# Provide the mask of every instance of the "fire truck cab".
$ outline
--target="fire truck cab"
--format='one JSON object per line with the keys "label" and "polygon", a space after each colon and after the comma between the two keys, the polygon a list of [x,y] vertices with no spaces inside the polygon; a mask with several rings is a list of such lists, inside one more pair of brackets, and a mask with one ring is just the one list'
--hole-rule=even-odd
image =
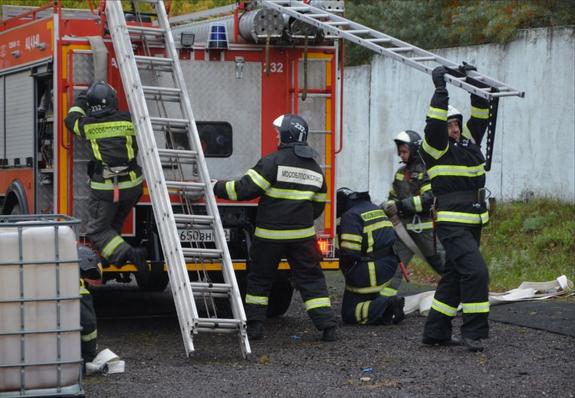
{"label": "fire truck cab", "polygon": [[[335,232],[335,159],[340,143],[341,114],[342,58],[339,40],[322,35],[321,31],[271,10],[258,7],[257,2],[241,1],[235,5],[214,11],[174,17],[173,35],[179,52],[181,67],[185,75],[199,134],[212,179],[237,179],[264,155],[275,151],[277,143],[272,121],[281,114],[294,113],[302,115],[310,126],[309,144],[318,151],[328,187],[327,203],[324,214],[316,223],[320,247],[325,255],[323,269],[337,269],[332,244]],[[108,82],[118,90],[120,109],[128,110],[114,51],[106,26],[103,0],[97,9],[83,10],[64,9],[57,0],[39,8],[3,6],[4,19],[0,25],[0,208],[2,214],[25,213],[54,213],[72,215],[86,222],[89,189],[87,173],[89,145],[66,130],[63,121],[76,95],[95,81],[95,74],[105,75]],[[143,196],[124,224],[123,235],[130,244],[147,246],[153,276],[147,282],[137,281],[142,289],[163,290],[168,282],[149,197],[146,188]],[[220,213],[240,287],[249,264],[249,250],[254,230],[257,201],[237,202],[218,200]],[[292,294],[287,263],[282,263],[270,300],[270,315],[279,315],[287,310]],[[134,265],[111,266],[104,270],[105,280],[129,281]],[[210,243],[215,239],[210,232],[199,229],[181,231],[180,240]],[[161,54],[164,48],[144,39],[134,53]],[[343,12],[343,1],[311,1],[334,12]],[[149,85],[159,84],[160,76],[152,70],[143,73]],[[191,276],[199,265],[187,264]],[[209,264],[210,270],[219,271],[219,264]],[[186,141],[172,144],[186,148]],[[134,19],[143,20],[134,10]],[[199,199],[196,207],[203,207]]]}

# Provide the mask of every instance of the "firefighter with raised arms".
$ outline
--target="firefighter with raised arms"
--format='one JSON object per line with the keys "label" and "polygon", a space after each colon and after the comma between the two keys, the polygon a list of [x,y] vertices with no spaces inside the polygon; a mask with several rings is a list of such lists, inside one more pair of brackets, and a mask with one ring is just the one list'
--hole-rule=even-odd
{"label": "firefighter with raised arms", "polygon": [[291,268],[294,285],[300,292],[307,312],[317,329],[323,331],[322,337],[324,341],[336,341],[336,320],[332,308],[323,272],[320,266],[322,255],[317,246],[314,222],[324,211],[327,187],[321,168],[314,159],[318,153],[307,145],[308,123],[298,115],[287,114],[277,118],[273,123],[278,135],[278,150],[262,158],[237,181],[218,181],[214,186],[214,192],[218,197],[233,200],[247,200],[260,197],[256,220],[255,236],[251,249],[251,261],[248,272],[245,305],[248,324],[248,334],[251,339],[262,339],[264,332],[263,325],[265,320],[271,287],[278,265],[282,258],[286,258]]}
{"label": "firefighter with raised arms", "polygon": [[488,338],[489,331],[488,320],[489,309],[488,294],[489,275],[488,270],[479,250],[482,225],[489,221],[485,200],[485,160],[480,147],[489,119],[488,101],[471,94],[471,116],[464,127],[462,114],[450,105],[444,76],[448,71],[443,67],[437,67],[432,74],[435,89],[426,119],[425,136],[420,152],[426,164],[436,202],[436,217],[437,233],[446,252],[445,270],[435,293],[423,333],[423,343],[431,345],[453,345],[451,320],[457,315],[458,305],[462,303],[463,319],[461,334],[463,343],[469,351],[483,351],[482,340]]}
{"label": "firefighter with raised arms", "polygon": [[337,235],[339,264],[345,278],[345,288],[342,304],[342,318],[345,323],[365,325],[374,325],[399,324],[404,318],[404,298],[398,295],[396,291],[390,288],[389,284],[398,267],[398,259],[394,251],[393,246],[396,238],[392,225],[382,210],[372,203],[368,192],[355,192],[347,188],[340,188],[337,192],[337,216],[340,220]]}
{"label": "firefighter with raised arms", "polygon": [[142,194],[143,176],[136,159],[138,152],[134,127],[129,113],[119,111],[116,90],[104,81],[99,81],[92,84],[88,90],[80,93],[65,119],[65,124],[70,131],[89,142],[91,159],[87,169],[90,178],[89,217],[86,227],[86,234],[107,263],[120,266],[129,261],[137,266],[139,277],[146,278],[148,274],[145,248],[132,248],[120,235],[123,222]]}

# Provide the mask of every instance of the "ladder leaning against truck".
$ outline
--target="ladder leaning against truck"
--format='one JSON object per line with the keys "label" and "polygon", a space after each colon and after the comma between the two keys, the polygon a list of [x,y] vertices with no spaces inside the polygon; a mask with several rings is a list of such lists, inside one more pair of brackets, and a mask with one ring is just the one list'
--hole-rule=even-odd
{"label": "ladder leaning against truck", "polygon": [[[469,71],[448,60],[342,17],[345,1],[240,1],[233,6],[172,18],[173,27],[169,25],[162,1],[132,2],[132,9],[123,11],[117,2],[100,1],[97,10],[65,10],[57,0],[39,8],[4,6],[0,34],[0,195],[2,213],[63,213],[86,220],[89,187],[86,175],[90,148],[67,132],[62,122],[76,95],[98,78],[106,80],[118,90],[120,108],[133,112],[147,185],[144,195],[126,221],[121,232],[130,244],[147,246],[152,277],[138,282],[142,289],[164,290],[169,279],[182,285],[178,314],[188,353],[194,349],[186,335],[207,329],[240,330],[244,354],[250,350],[243,331],[243,309],[234,308],[234,321],[209,322],[199,318],[192,303],[192,316],[183,322],[180,313],[190,310],[191,296],[231,297],[232,308],[237,307],[237,284],[241,289],[249,262],[249,251],[255,223],[256,201],[233,203],[215,199],[208,188],[210,179],[230,179],[252,166],[258,158],[275,150],[276,142],[271,121],[280,114],[299,113],[310,122],[310,144],[318,151],[328,187],[326,211],[315,225],[323,255],[322,269],[337,269],[333,248],[335,229],[335,156],[342,148],[342,98],[343,74],[342,39],[348,40],[429,74],[438,64],[448,68],[447,82],[491,100],[486,169],[490,167],[498,102],[501,96],[523,96],[523,93],[475,71]],[[271,293],[269,315],[280,315],[288,309],[292,294],[287,263],[282,263]],[[105,279],[128,282],[136,267],[128,265],[105,268]],[[135,3],[145,3],[141,10]]]}

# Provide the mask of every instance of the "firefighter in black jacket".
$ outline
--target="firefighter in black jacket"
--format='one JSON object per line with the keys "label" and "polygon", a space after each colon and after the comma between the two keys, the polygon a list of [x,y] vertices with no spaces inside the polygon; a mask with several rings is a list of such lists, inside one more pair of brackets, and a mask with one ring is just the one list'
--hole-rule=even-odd
{"label": "firefighter in black jacket", "polygon": [[[431,217],[431,207],[434,198],[431,188],[431,183],[424,164],[418,152],[421,142],[421,137],[416,131],[407,130],[399,133],[394,140],[397,147],[398,154],[405,165],[399,168],[395,174],[388,199],[384,206],[387,215],[398,214],[407,231],[418,247],[425,256],[428,263],[438,274],[442,275],[444,267],[442,256],[437,253],[437,247],[434,243],[433,224]],[[398,239],[395,248],[400,260],[407,266],[414,254],[402,241]]]}
{"label": "firefighter in black jacket", "polygon": [[423,344],[444,345],[453,343],[451,321],[456,316],[458,305],[462,303],[463,321],[461,328],[462,341],[470,352],[483,350],[481,339],[488,338],[488,315],[489,311],[488,292],[489,275],[487,267],[479,251],[481,228],[489,220],[485,200],[485,183],[484,156],[479,148],[488,123],[489,112],[487,101],[475,95],[471,95],[471,117],[464,127],[462,114],[449,105],[449,99],[444,76],[447,71],[443,66],[433,70],[433,81],[436,87],[426,119],[425,137],[420,152],[427,166],[433,192],[436,197],[436,215],[437,233],[446,252],[446,262],[445,271],[438,285],[424,329]]}
{"label": "firefighter in black jacket", "polygon": [[398,267],[398,259],[393,250],[395,235],[392,224],[387,218],[382,210],[372,203],[368,192],[354,192],[345,187],[337,190],[337,217],[341,219],[338,228],[338,253],[340,268],[345,277],[345,288],[342,305],[342,317],[344,322],[351,324],[383,325],[392,323],[396,324],[404,320],[404,298],[396,294],[395,290],[388,287],[390,282]]}
{"label": "firefighter in black jacket", "polygon": [[255,238],[251,248],[251,261],[248,274],[245,303],[248,322],[248,335],[253,339],[263,338],[263,325],[266,315],[270,291],[277,267],[282,258],[286,257],[291,268],[295,286],[301,293],[306,310],[318,330],[323,330],[323,341],[336,341],[336,320],[332,310],[324,276],[319,264],[322,256],[316,244],[314,222],[323,212],[326,199],[326,184],[321,168],[313,158],[317,153],[307,145],[308,126],[305,120],[296,115],[286,114],[276,119],[273,124],[279,134],[278,151],[264,157],[239,180],[219,181],[214,185],[214,192],[218,197],[233,200],[247,200],[260,197],[256,221]]}
{"label": "firefighter in black jacket", "polygon": [[144,248],[133,248],[120,235],[123,222],[142,194],[143,176],[136,159],[138,151],[134,127],[129,113],[118,111],[116,91],[104,81],[94,83],[87,91],[81,93],[69,111],[65,121],[67,128],[75,134],[89,141],[91,158],[88,168],[91,191],[88,204],[90,217],[86,226],[86,234],[108,263],[118,265],[130,261],[136,265],[140,277],[145,278],[147,274],[146,252]]}

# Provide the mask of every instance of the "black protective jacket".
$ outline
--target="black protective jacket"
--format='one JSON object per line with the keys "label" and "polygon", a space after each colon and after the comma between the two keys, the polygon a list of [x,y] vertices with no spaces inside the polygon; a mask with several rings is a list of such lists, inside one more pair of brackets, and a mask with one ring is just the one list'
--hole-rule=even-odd
{"label": "black protective jacket", "polygon": [[314,220],[322,214],[325,206],[327,189],[324,176],[320,167],[314,159],[315,151],[306,144],[280,144],[277,151],[260,159],[256,165],[247,171],[243,177],[238,180],[226,181],[218,181],[214,187],[214,192],[218,197],[231,200],[248,200],[260,197],[257,215],[255,236],[260,239],[276,241],[291,241],[311,238],[315,236]]}
{"label": "black protective jacket", "polygon": [[[437,222],[442,223],[470,225],[482,225],[488,221],[488,215],[484,200],[469,198],[475,197],[477,192],[485,186],[485,173],[484,166],[485,160],[480,147],[488,122],[489,111],[487,101],[475,95],[471,95],[471,117],[463,128],[461,139],[458,143],[448,137],[447,116],[449,98],[446,88],[436,89],[432,98],[426,121],[425,136],[420,153],[426,164],[428,174],[431,180],[432,191],[438,202]],[[454,196],[446,197],[454,193],[460,193],[460,197]]]}

